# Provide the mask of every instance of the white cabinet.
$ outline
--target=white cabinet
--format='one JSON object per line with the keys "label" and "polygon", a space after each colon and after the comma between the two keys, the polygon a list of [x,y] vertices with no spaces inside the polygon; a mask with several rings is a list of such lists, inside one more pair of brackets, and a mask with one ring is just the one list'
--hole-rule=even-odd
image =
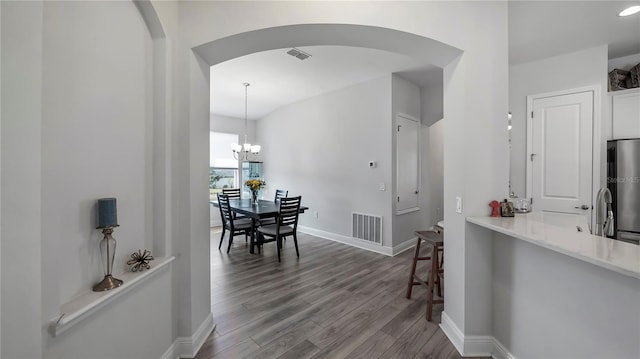
{"label": "white cabinet", "polygon": [[631,89],[610,93],[612,100],[612,127],[613,139],[617,139],[640,138],[640,89]]}

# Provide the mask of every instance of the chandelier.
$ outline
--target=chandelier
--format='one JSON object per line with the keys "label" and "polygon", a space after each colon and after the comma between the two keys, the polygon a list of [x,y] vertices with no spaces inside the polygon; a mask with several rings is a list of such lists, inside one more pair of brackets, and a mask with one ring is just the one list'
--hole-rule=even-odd
{"label": "chandelier", "polygon": [[248,123],[247,114],[247,90],[250,85],[249,83],[243,83],[243,86],[245,86],[245,123],[244,142],[242,145],[235,143],[231,144],[231,150],[232,148],[234,159],[244,161],[250,159],[250,156],[259,154],[261,147],[260,145],[251,145],[247,140],[247,121]]}

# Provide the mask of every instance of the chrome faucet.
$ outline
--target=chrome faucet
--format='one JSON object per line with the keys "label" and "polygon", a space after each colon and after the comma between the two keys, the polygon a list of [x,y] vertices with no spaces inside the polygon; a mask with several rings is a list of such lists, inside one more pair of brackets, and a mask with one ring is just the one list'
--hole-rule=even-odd
{"label": "chrome faucet", "polygon": [[614,218],[612,208],[612,194],[608,188],[602,188],[597,192],[596,203],[596,209],[595,230],[594,235],[601,236],[613,236],[614,232]]}

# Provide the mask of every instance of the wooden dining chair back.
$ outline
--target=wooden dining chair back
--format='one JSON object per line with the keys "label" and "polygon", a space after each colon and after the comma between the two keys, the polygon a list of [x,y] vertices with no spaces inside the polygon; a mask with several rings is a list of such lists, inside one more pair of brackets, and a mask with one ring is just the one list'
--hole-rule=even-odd
{"label": "wooden dining chair back", "polygon": [[[287,197],[288,193],[288,190],[286,190],[276,189],[274,200],[274,201],[277,205],[281,198]],[[272,217],[268,218],[262,219],[260,221],[260,225],[266,225],[275,224],[276,222],[276,218],[270,218]]]}
{"label": "wooden dining chair back", "polygon": [[260,246],[265,243],[275,241],[276,243],[278,258],[279,263],[281,261],[280,250],[282,247],[282,239],[287,236],[293,236],[297,256],[299,257],[299,250],[297,240],[297,227],[301,201],[301,196],[295,197],[284,197],[280,199],[279,206],[279,212],[276,223],[259,227],[258,230],[259,235],[258,244]]}
{"label": "wooden dining chair back", "polygon": [[227,195],[229,199],[240,199],[241,197],[241,195],[240,188],[223,188],[222,191],[223,194]]}
{"label": "wooden dining chair back", "polygon": [[[227,195],[229,199],[236,199],[240,200],[241,198],[241,192],[240,188],[222,188],[222,193]],[[236,218],[245,218],[245,216],[241,214],[233,213],[233,217]]]}
{"label": "wooden dining chair back", "polygon": [[235,218],[231,209],[228,195],[219,193],[217,196],[218,198],[218,205],[220,209],[221,217],[223,223],[222,234],[220,239],[219,248],[220,250],[226,230],[229,230],[229,236],[227,253],[229,253],[233,241],[233,237],[238,235],[245,234],[245,242],[252,232],[254,227],[252,219],[239,218]]}
{"label": "wooden dining chair back", "polygon": [[286,190],[276,189],[274,201],[277,202],[282,198],[287,197],[288,193],[288,190]]}

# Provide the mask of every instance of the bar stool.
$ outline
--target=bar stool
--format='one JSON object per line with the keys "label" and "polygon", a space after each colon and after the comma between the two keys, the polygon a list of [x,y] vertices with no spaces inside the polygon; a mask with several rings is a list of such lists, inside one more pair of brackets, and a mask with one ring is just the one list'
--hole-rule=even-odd
{"label": "bar stool", "polygon": [[[443,299],[434,300],[434,289],[436,289],[438,297],[443,297],[441,287],[441,283],[440,274],[444,274],[443,265],[443,253],[444,249],[443,242],[443,228],[436,225],[433,230],[425,231],[416,231],[417,241],[407,288],[406,298],[411,299],[412,289],[414,285],[425,285],[428,289],[428,294],[426,316],[428,321],[431,321],[433,305],[445,303]],[[424,280],[415,274],[418,261],[424,260],[431,260],[431,264],[430,269],[427,274],[427,279]],[[420,248],[423,241],[426,245],[431,247],[431,256],[420,257]],[[437,284],[436,288],[433,287]]]}

